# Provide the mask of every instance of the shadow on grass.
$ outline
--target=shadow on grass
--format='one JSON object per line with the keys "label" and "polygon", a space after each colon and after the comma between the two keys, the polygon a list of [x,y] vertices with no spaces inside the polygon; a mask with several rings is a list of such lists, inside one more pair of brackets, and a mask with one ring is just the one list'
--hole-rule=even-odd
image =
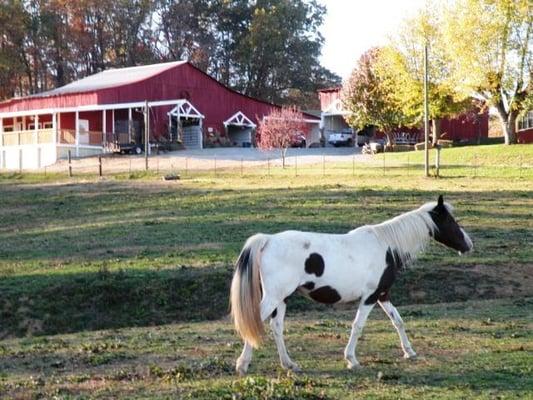
{"label": "shadow on grass", "polygon": [[[226,317],[229,311],[229,289],[233,271],[229,268],[181,268],[160,271],[138,270],[101,271],[94,273],[51,274],[21,275],[3,278],[0,282],[0,319],[2,323],[0,338],[62,333],[139,326],[148,326],[187,321],[211,320]],[[500,279],[480,275],[472,270],[455,268],[433,270],[421,269],[405,271],[393,289],[393,300],[396,305],[422,303],[435,303],[475,299],[491,299],[497,296],[496,287],[503,284]],[[327,310],[332,308],[311,301],[297,294],[288,299],[289,311]],[[412,310],[404,315],[415,317],[431,317],[428,313]],[[355,304],[345,304],[334,308],[355,310]]]}

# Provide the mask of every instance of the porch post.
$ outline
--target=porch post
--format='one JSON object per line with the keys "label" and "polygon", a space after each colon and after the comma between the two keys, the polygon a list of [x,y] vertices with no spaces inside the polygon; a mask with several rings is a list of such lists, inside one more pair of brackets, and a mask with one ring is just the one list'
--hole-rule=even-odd
{"label": "porch post", "polygon": [[107,110],[104,109],[102,112],[103,112],[102,119],[102,143],[105,148],[106,142],[106,138],[107,127],[106,118]]}
{"label": "porch post", "polygon": [[204,119],[200,118],[200,135],[201,133],[200,139],[201,149],[203,149],[203,120]]}
{"label": "porch post", "polygon": [[34,128],[33,139],[33,143],[36,144],[38,143],[38,138],[39,120],[39,115],[35,115],[34,118]]}
{"label": "porch post", "polygon": [[53,113],[52,116],[52,128],[55,142],[56,140],[57,142],[57,113]]}
{"label": "porch post", "polygon": [[131,143],[131,139],[132,123],[132,109],[130,108],[128,108],[128,143]]}
{"label": "porch post", "polygon": [[[3,122],[3,118],[0,117],[0,147],[1,147],[5,144],[3,143],[4,137],[4,131]],[[0,166],[2,165],[0,160]]]}
{"label": "porch post", "polygon": [[79,157],[79,133],[80,135],[79,128],[79,111],[76,111],[75,114],[75,151],[76,157]]}
{"label": "porch post", "polygon": [[172,141],[172,128],[171,130],[172,122],[172,117],[170,112],[168,113],[169,119],[168,129],[169,141]]}
{"label": "porch post", "polygon": [[57,119],[56,138],[58,145],[61,141],[60,136],[61,138],[61,113],[58,112],[57,115]]}
{"label": "porch post", "polygon": [[112,129],[113,139],[116,139],[114,138],[115,132],[115,111],[116,110],[112,109]]}

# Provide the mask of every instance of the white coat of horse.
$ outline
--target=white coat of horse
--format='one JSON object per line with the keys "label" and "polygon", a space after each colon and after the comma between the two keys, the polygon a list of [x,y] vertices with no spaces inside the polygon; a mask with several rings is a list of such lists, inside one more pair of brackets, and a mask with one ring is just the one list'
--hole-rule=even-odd
{"label": "white coat of horse", "polygon": [[287,231],[272,235],[256,234],[248,239],[238,259],[231,287],[231,311],[236,330],[244,340],[244,348],[236,364],[238,374],[245,374],[251,361],[253,348],[259,346],[264,333],[263,322],[269,317],[281,364],[283,368],[299,371],[298,367],[289,357],[283,338],[283,324],[286,307],[285,299],[297,290],[316,301],[328,304],[348,302],[361,299],[344,355],[350,369],[361,367],[355,356],[356,345],[369,314],[376,303],[381,306],[398,332],[405,358],[411,358],[417,356],[406,335],[401,316],[389,300],[389,290],[400,271],[421,252],[432,238],[448,247],[463,253],[472,250],[473,246],[471,239],[452,217],[452,207],[439,196],[438,202],[428,203],[413,211],[405,213],[380,224],[363,226],[344,234],[328,234],[294,231]]}

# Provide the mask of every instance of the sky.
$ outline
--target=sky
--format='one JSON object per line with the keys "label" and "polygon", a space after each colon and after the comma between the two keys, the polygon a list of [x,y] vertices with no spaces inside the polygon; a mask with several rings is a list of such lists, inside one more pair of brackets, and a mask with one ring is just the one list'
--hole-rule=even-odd
{"label": "sky", "polygon": [[338,74],[344,79],[348,77],[360,55],[373,46],[385,44],[389,35],[393,35],[403,18],[412,14],[425,5],[425,0],[320,0],[321,3],[327,7],[327,14],[321,32],[325,39],[325,43],[322,50],[321,62],[323,66]]}

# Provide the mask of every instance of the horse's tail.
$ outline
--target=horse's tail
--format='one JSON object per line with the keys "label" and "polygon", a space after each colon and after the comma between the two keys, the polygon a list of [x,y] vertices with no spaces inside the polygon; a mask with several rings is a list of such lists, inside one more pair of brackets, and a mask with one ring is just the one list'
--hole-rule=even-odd
{"label": "horse's tail", "polygon": [[256,234],[248,239],[243,248],[237,260],[236,267],[231,286],[231,293],[230,297],[231,307],[231,314],[236,330],[244,340],[254,347],[258,347],[261,343],[264,332],[263,324],[260,313],[260,304],[262,295],[260,269],[260,259],[261,253],[267,243],[268,237],[262,234]]}

